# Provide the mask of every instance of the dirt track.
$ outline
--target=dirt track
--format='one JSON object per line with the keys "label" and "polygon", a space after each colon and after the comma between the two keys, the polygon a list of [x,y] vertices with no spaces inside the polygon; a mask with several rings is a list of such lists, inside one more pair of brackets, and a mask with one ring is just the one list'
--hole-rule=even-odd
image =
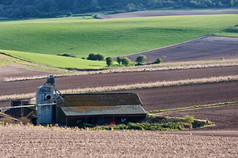
{"label": "dirt track", "polygon": [[184,43],[168,47],[155,49],[150,51],[145,51],[145,52],[127,56],[127,57],[131,59],[131,61],[135,61],[138,56],[141,55],[145,55],[147,58],[147,62],[154,62],[155,60],[156,59],[160,57],[163,61],[164,62],[190,61],[209,60],[218,60],[222,57],[226,59],[231,59],[238,58],[238,38],[222,37],[217,37],[213,36],[211,37],[204,37],[197,39]]}
{"label": "dirt track", "polygon": [[222,14],[238,14],[238,10],[234,9],[230,9],[232,10],[188,10],[186,11],[182,10],[174,11],[176,10],[164,11],[143,11],[133,12],[117,14],[101,15],[99,15],[99,18],[105,19],[120,18],[128,18],[143,17],[160,16],[167,16],[184,15],[205,15]]}

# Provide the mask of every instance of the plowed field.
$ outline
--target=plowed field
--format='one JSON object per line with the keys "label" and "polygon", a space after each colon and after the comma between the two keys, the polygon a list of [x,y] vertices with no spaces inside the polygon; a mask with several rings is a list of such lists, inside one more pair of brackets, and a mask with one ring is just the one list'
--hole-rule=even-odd
{"label": "plowed field", "polygon": [[187,42],[180,44],[175,45],[168,47],[156,49],[133,55],[127,56],[129,58],[133,61],[140,55],[145,55],[147,58],[147,62],[154,62],[155,60],[156,59],[160,57],[163,61],[169,62],[182,61],[189,61],[210,60],[218,60],[223,57],[223,58],[228,59],[233,59],[238,57],[238,38],[222,37],[217,37],[213,36],[211,37],[204,37]]}
{"label": "plowed field", "polygon": [[[201,69],[179,70],[160,71],[142,72],[118,73],[104,74],[90,75],[71,77],[56,78],[56,85],[59,90],[77,88],[95,87],[104,86],[111,86],[116,85],[140,83],[144,82],[167,81],[171,81],[187,79],[204,78],[215,76],[238,75],[238,67],[229,67],[211,68]],[[15,82],[0,82],[0,95],[4,95],[15,94],[35,92],[38,86],[41,86],[45,82],[45,78],[40,80],[35,80]]]}
{"label": "plowed field", "polygon": [[198,119],[206,120],[207,119],[216,123],[216,126],[202,129],[199,130],[208,130],[226,129],[226,130],[230,129],[234,130],[238,130],[238,121],[235,120],[238,120],[238,106],[236,103],[235,105],[231,105],[219,107],[207,108],[192,110],[186,110],[173,112],[169,112],[161,113],[161,115],[166,116],[179,117],[183,117],[188,114],[191,115],[195,116]]}
{"label": "plowed field", "polygon": [[3,78],[16,77],[32,76],[39,75],[43,75],[50,74],[50,72],[40,71],[41,70],[32,69],[28,67],[21,65],[17,65],[17,64],[15,65],[10,65],[4,66],[0,66],[0,83],[5,79]]}
{"label": "plowed field", "polygon": [[202,136],[191,135],[190,133],[176,134],[168,132],[146,131],[77,131],[61,129],[54,129],[44,128],[15,126],[15,127],[7,126],[9,127],[0,127],[1,134],[0,137],[0,153],[4,158],[17,157],[74,157],[88,157],[92,158],[97,157],[139,157],[199,157],[236,157],[238,154],[237,147],[238,137]]}
{"label": "plowed field", "polygon": [[121,18],[128,18],[143,17],[160,16],[167,16],[184,15],[205,15],[222,14],[238,14],[238,10],[189,10],[185,11],[179,10],[181,11],[175,11],[169,10],[167,11],[142,11],[126,13],[116,14],[103,15],[99,15],[99,17],[104,19]]}
{"label": "plowed field", "polygon": [[[171,87],[157,88],[137,90],[130,90],[126,92],[134,92],[138,93],[144,105],[145,110],[155,110],[166,109],[199,105],[210,104],[234,101],[238,101],[237,92],[238,82],[227,82],[225,83],[215,83],[211,84],[195,85]],[[120,73],[91,75],[71,77],[56,78],[56,87],[61,90],[65,89],[104,86],[127,84],[146,82],[163,81],[199,78],[206,77],[217,76],[236,75],[238,74],[237,67],[222,67],[218,68],[195,69],[187,70],[175,70],[163,71],[141,72]],[[36,80],[13,82],[0,82],[0,95],[15,94],[34,92],[38,86],[42,85],[46,81],[41,79],[42,80]],[[237,114],[237,109],[233,109],[224,111],[224,116],[227,115],[227,117],[221,117],[220,114],[216,115],[216,111],[220,111],[218,107],[213,111],[205,110],[207,113],[203,115],[203,110],[197,110],[196,113],[190,113],[197,118],[205,119],[207,115],[212,114],[207,118],[217,124],[217,128],[224,129],[224,122],[233,122],[233,124],[227,123],[227,124],[231,129],[238,128],[237,121],[237,117],[231,113]],[[190,114],[189,112],[185,112],[172,114],[169,116],[181,116],[186,114]],[[0,102],[0,106],[9,106],[11,102]]]}
{"label": "plowed field", "polygon": [[237,101],[238,100],[237,95],[237,90],[238,82],[230,82],[226,83],[219,83],[209,84],[197,85],[185,86],[173,87],[157,88],[129,91],[138,93],[141,99],[144,104],[144,108],[147,110],[172,109],[171,108],[185,107],[197,105],[202,105],[227,102],[233,101]]}

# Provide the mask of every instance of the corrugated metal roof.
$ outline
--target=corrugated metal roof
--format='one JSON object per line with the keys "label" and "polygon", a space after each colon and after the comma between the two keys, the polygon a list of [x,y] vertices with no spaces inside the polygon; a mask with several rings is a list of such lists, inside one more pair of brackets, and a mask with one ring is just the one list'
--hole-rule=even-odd
{"label": "corrugated metal roof", "polygon": [[141,105],[116,105],[114,106],[64,106],[60,107],[66,116],[84,116],[101,115],[130,115],[143,114],[147,114]]}
{"label": "corrugated metal roof", "polygon": [[125,105],[142,105],[142,103],[136,93],[90,93],[86,94],[65,94],[64,97],[64,101],[63,106],[106,106]]}

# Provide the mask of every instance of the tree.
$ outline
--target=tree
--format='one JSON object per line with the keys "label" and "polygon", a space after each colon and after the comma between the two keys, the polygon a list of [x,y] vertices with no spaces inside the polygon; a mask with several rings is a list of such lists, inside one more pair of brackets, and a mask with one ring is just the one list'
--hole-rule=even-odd
{"label": "tree", "polygon": [[96,54],[96,56],[97,60],[102,61],[104,60],[104,56],[100,54]]}
{"label": "tree", "polygon": [[123,65],[127,66],[131,63],[130,59],[126,58],[128,57],[123,57],[121,61]]}
{"label": "tree", "polygon": [[96,54],[92,53],[91,52],[87,58],[89,60],[97,60]]}
{"label": "tree", "polygon": [[136,59],[137,64],[140,65],[141,65],[146,61],[147,57],[144,55],[140,55],[142,56],[138,56]]}
{"label": "tree", "polygon": [[162,59],[161,58],[157,58],[155,62],[154,63],[154,64],[158,64],[162,63]]}
{"label": "tree", "polygon": [[106,63],[108,67],[112,65],[113,65],[113,59],[111,57],[107,57],[106,59]]}
{"label": "tree", "polygon": [[[218,8],[225,7],[227,8],[232,7],[238,7],[238,0],[143,0],[120,0],[122,1],[116,0],[77,0],[0,0],[0,15],[4,17],[20,18],[29,17],[56,17],[64,14],[70,16],[69,12],[72,12],[72,14],[91,13],[101,11],[112,11],[112,13],[140,10],[147,10],[163,8],[167,9],[170,8],[213,8],[220,7]],[[97,18],[97,16],[94,17]]]}
{"label": "tree", "polygon": [[87,60],[96,60],[103,61],[104,60],[104,56],[100,54],[90,53],[88,57],[87,56]]}
{"label": "tree", "polygon": [[121,57],[117,57],[117,61],[119,65],[121,64],[122,60],[122,58]]}
{"label": "tree", "polygon": [[66,15],[68,17],[72,17],[73,15],[71,12],[67,12]]}

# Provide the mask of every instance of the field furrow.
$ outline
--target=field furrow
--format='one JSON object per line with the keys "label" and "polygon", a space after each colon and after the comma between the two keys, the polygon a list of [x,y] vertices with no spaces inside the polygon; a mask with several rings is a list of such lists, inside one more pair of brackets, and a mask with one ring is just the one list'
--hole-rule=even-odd
{"label": "field furrow", "polygon": [[238,137],[202,136],[191,135],[191,133],[175,134],[168,132],[142,131],[78,131],[55,128],[56,129],[51,129],[42,127],[20,126],[8,126],[6,127],[0,127],[1,132],[0,139],[0,154],[5,156],[3,158],[18,157],[93,157],[160,157],[174,157],[175,155],[178,157],[203,157],[233,157],[237,156],[237,145]]}

